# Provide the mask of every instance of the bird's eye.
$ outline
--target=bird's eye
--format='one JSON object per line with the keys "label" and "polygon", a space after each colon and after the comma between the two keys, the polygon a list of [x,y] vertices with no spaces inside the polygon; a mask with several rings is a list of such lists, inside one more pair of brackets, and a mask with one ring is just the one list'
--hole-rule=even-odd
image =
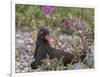
{"label": "bird's eye", "polygon": [[40,31],[41,34],[43,34],[43,31]]}

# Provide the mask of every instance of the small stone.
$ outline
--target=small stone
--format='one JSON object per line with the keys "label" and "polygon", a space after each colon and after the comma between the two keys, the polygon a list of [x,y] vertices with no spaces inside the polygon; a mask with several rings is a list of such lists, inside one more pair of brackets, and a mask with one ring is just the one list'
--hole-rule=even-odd
{"label": "small stone", "polygon": [[62,45],[60,41],[58,44],[60,47]]}
{"label": "small stone", "polygon": [[26,72],[30,71],[29,70],[29,67],[25,67],[24,70]]}
{"label": "small stone", "polygon": [[50,65],[49,61],[47,64],[48,65]]}
{"label": "small stone", "polygon": [[71,68],[72,69],[74,70],[79,69],[86,69],[88,67],[83,63],[76,63],[72,65]]}
{"label": "small stone", "polygon": [[20,73],[22,71],[18,69],[14,70],[17,72],[15,73]]}
{"label": "small stone", "polygon": [[20,62],[16,62],[16,66],[20,66],[22,64]]}

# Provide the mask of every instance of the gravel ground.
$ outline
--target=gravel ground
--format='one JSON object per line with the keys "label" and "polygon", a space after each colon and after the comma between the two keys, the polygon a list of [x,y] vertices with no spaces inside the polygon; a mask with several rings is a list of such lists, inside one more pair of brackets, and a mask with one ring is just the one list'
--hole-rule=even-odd
{"label": "gravel ground", "polygon": [[[31,34],[27,32],[16,32],[16,40],[15,44],[16,46],[16,50],[15,55],[16,53],[16,58],[15,69],[16,73],[21,73],[30,72],[41,71],[40,69],[32,70],[30,66],[30,64],[31,64],[33,60],[33,56],[35,49],[35,45],[36,39],[33,40]],[[68,36],[64,34],[59,34],[58,37],[60,37],[56,40],[54,41],[57,43],[52,44],[52,47],[63,50],[66,52],[68,52],[71,50],[69,49],[65,46],[69,44],[69,41],[70,43],[73,39],[73,37],[68,35]],[[90,65],[94,65],[94,61],[93,57],[94,59],[93,53],[94,55],[94,48],[93,50],[94,45],[92,45],[91,47],[90,45],[91,53],[93,54],[88,53],[86,59],[85,59],[88,64]],[[85,69],[86,67],[86,65],[82,63],[77,63],[73,65],[72,65],[71,69]],[[74,39],[78,39],[80,38],[75,36]],[[55,37],[54,37],[52,38],[57,38]],[[62,40],[63,38],[63,42]],[[72,53],[71,51],[70,53]],[[52,35],[53,37],[53,34]]]}

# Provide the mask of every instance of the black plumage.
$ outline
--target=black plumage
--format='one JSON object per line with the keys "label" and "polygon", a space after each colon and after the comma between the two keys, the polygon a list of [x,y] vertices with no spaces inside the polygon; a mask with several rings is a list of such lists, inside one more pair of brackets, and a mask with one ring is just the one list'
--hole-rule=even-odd
{"label": "black plumage", "polygon": [[63,56],[63,59],[62,60],[64,65],[68,65],[66,64],[71,63],[71,61],[75,58],[75,54],[73,54],[59,50],[51,47],[49,42],[48,41],[48,40],[44,37],[49,36],[49,32],[48,29],[44,28],[40,29],[40,31],[38,33],[36,45],[35,54],[34,52],[34,57],[35,61],[31,64],[31,68],[34,69],[36,69],[38,65],[41,65],[42,64],[42,60],[47,58],[47,53],[49,55],[50,59],[57,58],[59,61]]}

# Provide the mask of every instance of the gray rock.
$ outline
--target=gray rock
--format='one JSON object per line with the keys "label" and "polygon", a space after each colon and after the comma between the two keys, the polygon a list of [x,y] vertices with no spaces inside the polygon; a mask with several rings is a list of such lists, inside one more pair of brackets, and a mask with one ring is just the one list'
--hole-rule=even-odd
{"label": "gray rock", "polygon": [[86,65],[83,63],[76,63],[72,65],[71,68],[71,69],[75,70],[80,69],[86,69]]}

